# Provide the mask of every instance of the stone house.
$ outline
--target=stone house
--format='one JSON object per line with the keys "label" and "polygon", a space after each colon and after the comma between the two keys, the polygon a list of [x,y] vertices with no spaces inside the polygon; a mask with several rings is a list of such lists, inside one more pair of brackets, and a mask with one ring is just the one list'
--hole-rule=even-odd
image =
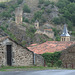
{"label": "stone house", "polygon": [[62,60],[62,66],[65,68],[75,68],[75,44],[73,45],[72,45],[66,49],[62,51],[60,59]]}
{"label": "stone house", "polygon": [[39,66],[43,66],[44,65],[44,61],[43,57],[34,53],[28,49],[22,46],[8,37],[0,37],[0,66],[5,65],[3,66],[8,66],[6,65],[11,66],[33,66],[34,65]]}

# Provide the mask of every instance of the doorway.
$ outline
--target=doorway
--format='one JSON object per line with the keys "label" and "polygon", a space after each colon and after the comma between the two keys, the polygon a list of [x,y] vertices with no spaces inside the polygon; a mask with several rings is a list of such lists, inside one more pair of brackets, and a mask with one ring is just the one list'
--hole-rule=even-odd
{"label": "doorway", "polygon": [[7,47],[7,64],[8,66],[12,66],[12,45],[7,45],[6,49]]}

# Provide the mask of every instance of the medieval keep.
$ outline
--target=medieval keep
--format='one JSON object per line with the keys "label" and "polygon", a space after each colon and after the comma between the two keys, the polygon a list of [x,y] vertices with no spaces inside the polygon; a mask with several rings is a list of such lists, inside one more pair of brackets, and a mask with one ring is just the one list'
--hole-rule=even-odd
{"label": "medieval keep", "polygon": [[68,32],[66,24],[64,26],[63,33],[61,35],[61,41],[70,41],[70,36]]}
{"label": "medieval keep", "polygon": [[16,24],[22,24],[22,19],[23,11],[21,7],[19,7],[15,9],[15,20]]}
{"label": "medieval keep", "polygon": [[28,49],[22,46],[8,37],[7,36],[5,37],[0,37],[0,66],[4,65],[5,66],[33,66],[34,65],[39,66],[43,66],[44,65],[44,61],[43,57],[34,53]]}

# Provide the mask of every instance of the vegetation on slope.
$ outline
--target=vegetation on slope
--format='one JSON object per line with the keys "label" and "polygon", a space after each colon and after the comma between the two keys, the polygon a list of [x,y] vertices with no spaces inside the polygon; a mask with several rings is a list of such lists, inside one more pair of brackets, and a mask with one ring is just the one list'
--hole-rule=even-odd
{"label": "vegetation on slope", "polygon": [[[56,3],[50,1],[52,0],[39,0],[39,2],[36,8],[40,9],[35,12],[36,11],[32,11],[32,8],[28,7],[30,6],[25,3],[22,4],[24,4],[23,9],[24,13],[29,13],[27,14],[32,15],[33,13],[33,15],[32,19],[31,19],[27,17],[23,17],[23,22],[29,23],[30,24],[28,30],[26,30],[27,37],[30,37],[31,39],[36,35],[34,34],[36,30],[34,28],[32,25],[33,22],[34,24],[35,20],[39,20],[40,24],[41,22],[41,27],[43,23],[51,21],[49,22],[52,23],[52,20],[54,24],[57,25],[61,25],[65,23],[69,24],[68,25],[69,30],[73,31],[72,32],[72,35],[75,35],[75,30],[74,32],[75,25],[74,27],[75,23],[74,20],[75,22],[75,9],[74,11],[75,7],[75,0],[60,0]],[[19,7],[19,5],[21,5],[23,1],[24,0],[16,0],[18,1],[14,1],[11,3],[12,2],[4,3],[0,3],[0,9],[2,9],[1,13],[0,14],[1,20],[3,17],[4,22],[6,20],[11,20],[9,19],[13,18],[11,19],[15,21],[15,17],[14,12],[15,8]],[[52,18],[54,19],[49,18],[50,12],[51,14],[53,10],[51,10],[56,8],[53,8],[57,6],[59,9],[59,13],[60,13],[58,17]],[[57,30],[57,28],[53,28],[53,30],[55,33],[56,41],[60,41],[59,33],[60,34],[59,32],[61,31]],[[41,42],[44,42],[48,40],[48,38],[48,36],[47,38],[46,36],[47,40],[43,39],[40,34],[39,38],[41,39]]]}
{"label": "vegetation on slope", "polygon": [[[75,24],[75,0],[59,0],[57,4],[57,6],[59,9],[59,11],[61,14],[59,18],[57,18],[59,22],[60,20],[59,24],[63,23],[67,23],[68,25],[69,30],[73,30],[72,29]],[[62,21],[61,22],[61,20],[62,20]]]}

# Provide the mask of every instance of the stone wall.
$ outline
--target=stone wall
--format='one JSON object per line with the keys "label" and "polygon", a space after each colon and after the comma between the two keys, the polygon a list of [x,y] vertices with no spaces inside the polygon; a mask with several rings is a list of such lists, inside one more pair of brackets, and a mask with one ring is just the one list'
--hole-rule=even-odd
{"label": "stone wall", "polygon": [[69,47],[63,51],[62,52],[60,59],[62,60],[62,66],[65,68],[75,68],[75,45],[73,45]]}
{"label": "stone wall", "polygon": [[9,65],[7,63],[7,45],[11,45],[11,50],[12,48],[11,55],[12,55],[11,58],[12,65],[10,66],[33,66],[34,65],[39,66],[43,66],[44,64],[44,60],[42,56],[35,54],[31,51],[28,49],[24,47],[23,47],[17,43],[13,41],[12,40],[7,38],[8,39],[6,39],[1,42],[0,43],[0,66],[4,65],[5,66]]}
{"label": "stone wall", "polygon": [[66,36],[62,37],[61,36],[61,41],[70,41],[70,36],[64,37]]}
{"label": "stone wall", "polygon": [[44,34],[48,36],[50,38],[54,38],[54,32],[53,31],[49,31],[43,30],[44,31],[38,30],[37,30],[35,34],[38,34],[36,33],[40,34]]}
{"label": "stone wall", "polygon": [[13,42],[8,39],[4,40],[6,41],[1,42],[0,49],[0,66],[3,65],[7,66],[7,54],[6,45],[10,44],[11,42],[12,44],[12,60],[11,58],[12,62],[12,66],[32,66],[34,64],[33,61],[33,52],[32,52],[28,50]]}
{"label": "stone wall", "polygon": [[35,54],[35,65],[38,66],[44,66],[44,59],[41,55]]}

